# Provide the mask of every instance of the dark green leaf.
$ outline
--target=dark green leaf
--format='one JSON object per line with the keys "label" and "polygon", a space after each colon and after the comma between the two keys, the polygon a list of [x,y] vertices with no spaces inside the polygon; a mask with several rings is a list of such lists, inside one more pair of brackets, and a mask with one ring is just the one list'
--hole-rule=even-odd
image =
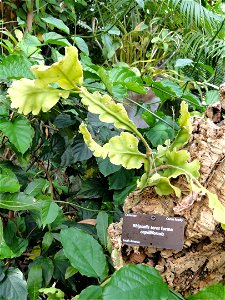
{"label": "dark green leaf", "polygon": [[0,208],[8,209],[11,210],[15,211],[28,210],[37,209],[37,203],[34,197],[26,195],[26,194],[21,192],[19,193],[14,193],[12,194],[8,193],[0,194]]}
{"label": "dark green leaf", "polygon": [[71,116],[67,114],[63,113],[59,115],[58,115],[55,120],[54,123],[57,128],[65,128],[71,126],[71,125],[75,124],[76,121],[74,120],[72,120]]}
{"label": "dark green leaf", "polygon": [[60,234],[64,252],[73,267],[78,269],[81,274],[86,276],[104,279],[107,275],[107,268],[106,259],[103,252],[102,248],[99,244],[93,237],[81,230],[76,228],[70,228],[62,230]]}
{"label": "dark green leaf", "polygon": [[106,212],[102,211],[100,212],[99,212],[96,220],[96,224],[97,234],[100,242],[103,247],[105,248],[107,247],[107,243],[108,231],[107,233],[108,225],[108,214]]}
{"label": "dark green leaf", "polygon": [[29,296],[31,300],[35,300],[38,299],[39,291],[39,290],[42,286],[42,269],[40,265],[34,265],[29,269],[27,282],[28,288]]}
{"label": "dark green leaf", "polygon": [[123,168],[121,168],[121,169],[109,176],[109,185],[110,189],[114,189],[117,190],[122,189],[129,185],[132,180],[134,176],[134,171],[132,170],[127,170]]}
{"label": "dark green leaf", "polygon": [[30,267],[37,266],[41,268],[42,270],[42,279],[43,283],[42,286],[48,286],[51,280],[53,275],[54,267],[52,260],[48,257],[38,256],[30,265]]}
{"label": "dark green leaf", "polygon": [[28,245],[28,241],[23,239],[16,236],[16,233],[17,229],[15,224],[10,220],[9,220],[7,224],[4,228],[4,233],[3,230],[3,224],[0,218],[0,259],[10,258],[19,257],[26,249]]}
{"label": "dark green leaf", "polygon": [[92,158],[92,153],[84,142],[83,140],[79,139],[78,141],[78,139],[73,142],[73,145],[67,147],[66,151],[63,154],[61,160],[61,165],[65,167],[66,166],[70,165],[79,161],[88,160],[91,156]]}
{"label": "dark green leaf", "polygon": [[103,300],[107,300],[116,299],[120,300],[122,299],[131,300],[135,299],[162,300],[168,300],[169,290],[167,284],[163,281],[157,270],[153,268],[146,265],[127,265],[115,272],[112,276],[109,282],[103,289]]}
{"label": "dark green leaf", "polygon": [[111,163],[108,157],[104,159],[100,158],[96,158],[96,160],[98,164],[99,170],[105,177],[118,171],[121,167],[120,165],[115,165]]}

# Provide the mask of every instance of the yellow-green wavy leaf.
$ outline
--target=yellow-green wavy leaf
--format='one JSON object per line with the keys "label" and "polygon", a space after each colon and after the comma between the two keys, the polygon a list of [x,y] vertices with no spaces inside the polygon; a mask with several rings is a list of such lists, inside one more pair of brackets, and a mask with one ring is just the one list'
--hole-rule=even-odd
{"label": "yellow-green wavy leaf", "polygon": [[82,67],[78,59],[78,51],[76,47],[72,46],[70,47],[65,47],[65,57],[60,61],[55,63],[50,66],[45,66],[37,65],[31,67],[31,71],[36,75],[37,79],[37,84],[41,86],[46,86],[50,83],[57,83],[62,89],[69,90],[74,89],[78,89],[78,86],[82,85],[83,81],[83,74]]}
{"label": "yellow-green wavy leaf", "polygon": [[94,92],[93,94],[89,93],[84,87],[81,88],[81,92],[80,94],[82,103],[87,106],[89,111],[96,114],[99,114],[99,119],[103,122],[109,123],[113,123],[116,128],[119,128],[134,132],[137,132],[137,128],[135,124],[129,119],[127,113],[125,109],[121,103],[115,103],[112,98],[108,95],[102,95],[98,92]]}
{"label": "yellow-green wavy leaf", "polygon": [[175,149],[173,148],[179,149],[186,145],[190,138],[192,131],[192,126],[190,117],[190,113],[188,111],[188,105],[186,102],[182,101],[180,109],[180,116],[178,120],[178,124],[179,124],[181,128],[178,133],[174,140],[174,141],[171,146],[171,149]]}
{"label": "yellow-green wavy leaf", "polygon": [[171,184],[169,179],[166,177],[161,176],[158,174],[154,174],[150,179],[149,177],[148,184],[150,186],[154,186],[157,194],[161,196],[164,195],[168,195],[174,192],[175,192],[176,196],[179,197],[181,196],[181,190],[177,187]]}
{"label": "yellow-green wavy leaf", "polygon": [[133,135],[127,132],[123,132],[119,135],[121,136],[116,136],[110,139],[108,143],[103,146],[104,148],[108,153],[111,162],[116,165],[121,165],[125,168],[127,169],[131,169],[135,168],[137,169],[141,168],[142,164],[144,164],[145,160],[147,160],[146,156],[138,150],[138,139]]}
{"label": "yellow-green wavy leaf", "polygon": [[102,147],[92,139],[91,135],[88,130],[85,124],[82,123],[79,127],[79,130],[82,134],[85,142],[88,147],[93,153],[94,156],[97,157],[102,157],[103,159],[106,158],[107,154],[107,150],[103,147]]}
{"label": "yellow-green wavy leaf", "polygon": [[69,91],[59,90],[48,86],[44,87],[40,87],[36,85],[36,80],[23,79],[16,81],[15,80],[9,89],[8,88],[8,93],[11,99],[11,108],[18,108],[19,113],[27,114],[31,112],[36,115],[41,111],[46,112],[52,108],[58,101],[61,98],[59,97],[66,98],[69,96]]}

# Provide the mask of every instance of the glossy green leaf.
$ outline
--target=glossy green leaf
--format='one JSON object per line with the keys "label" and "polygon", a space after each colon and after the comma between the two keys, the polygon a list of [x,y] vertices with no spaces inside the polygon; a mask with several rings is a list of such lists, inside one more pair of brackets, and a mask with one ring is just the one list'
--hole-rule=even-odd
{"label": "glossy green leaf", "polygon": [[16,211],[29,210],[37,209],[37,202],[34,197],[24,194],[26,193],[21,192],[19,193],[12,193],[14,194],[8,193],[0,194],[0,208]]}
{"label": "glossy green leaf", "polygon": [[31,300],[38,300],[39,290],[42,286],[42,269],[40,265],[32,265],[30,269],[29,268],[27,283],[29,296]]}
{"label": "glossy green leaf", "polygon": [[30,146],[31,142],[32,142],[33,130],[29,122],[26,118],[22,116],[19,116],[14,119],[10,120],[3,118],[0,119],[0,129],[3,133],[4,135],[8,137],[10,142],[16,147],[19,152],[23,154],[27,151]]}
{"label": "glossy green leaf", "polygon": [[102,249],[98,242],[90,235],[83,231],[77,228],[70,228],[66,229],[63,229],[60,234],[61,240],[63,247],[64,252],[73,267],[78,269],[81,274],[90,277],[100,278],[104,279],[107,275],[107,268],[106,259]]}
{"label": "glossy green leaf", "polygon": [[202,289],[197,293],[188,297],[187,300],[214,300],[212,299],[219,300],[225,300],[225,286],[221,283],[219,283],[214,285],[208,286]]}
{"label": "glossy green leaf", "polygon": [[106,248],[107,246],[108,231],[107,233],[108,226],[108,214],[106,212],[102,211],[100,212],[99,212],[96,220],[96,224],[97,234],[100,242],[103,247]]}
{"label": "glossy green leaf", "polygon": [[58,19],[54,17],[50,16],[49,17],[43,18],[41,18],[42,20],[51,25],[63,31],[68,34],[70,34],[70,30],[69,29],[61,19]]}
{"label": "glossy green leaf", "polygon": [[112,98],[108,95],[103,95],[103,96],[98,92],[94,92],[93,94],[89,93],[86,89],[82,87],[81,90],[81,100],[83,104],[87,106],[89,111],[96,114],[99,114],[99,119],[103,122],[109,123],[113,123],[116,128],[119,128],[134,132],[138,131],[135,125],[128,117],[127,113],[125,109],[121,103],[115,103]]}
{"label": "glossy green leaf", "polygon": [[46,232],[43,237],[42,242],[42,248],[44,251],[48,250],[52,243],[54,239],[52,232]]}
{"label": "glossy green leaf", "polygon": [[13,193],[19,191],[20,187],[20,185],[16,176],[11,170],[5,167],[0,165],[0,192],[8,192]]}
{"label": "glossy green leaf", "polygon": [[42,226],[44,227],[48,224],[50,224],[55,220],[59,213],[59,206],[53,201],[47,198],[46,199],[42,197],[43,201],[41,203],[41,217],[40,215]]}
{"label": "glossy green leaf", "polygon": [[117,271],[113,274],[110,280],[103,288],[103,300],[109,300],[116,299],[120,300],[122,299],[131,300],[135,299],[162,300],[167,300],[169,295],[169,289],[166,283],[162,279],[157,270],[149,266],[139,264],[141,265],[129,265],[125,266]]}
{"label": "glossy green leaf", "polygon": [[25,280],[24,279],[23,274],[19,269],[13,268],[9,268],[6,273],[5,279],[0,282],[0,297],[3,297],[3,299],[24,300],[27,300],[27,284]]}
{"label": "glossy green leaf", "polygon": [[138,139],[133,135],[127,132],[123,132],[119,135],[121,136],[116,136],[110,139],[108,143],[103,146],[104,150],[107,151],[109,157],[111,162],[116,165],[120,165],[121,164],[124,168],[128,169],[132,169],[134,168],[138,169],[142,167],[142,166],[145,162],[146,158],[145,155],[138,150]]}
{"label": "glossy green leaf", "polygon": [[31,112],[36,115],[41,111],[46,112],[49,110],[59,101],[60,97],[64,98],[68,98],[69,94],[69,91],[60,90],[47,86],[41,86],[37,85],[37,80],[21,79],[21,80],[13,82],[12,86],[8,89],[8,93],[11,99],[11,108],[18,108],[19,113],[27,114]]}
{"label": "glossy green leaf", "polygon": [[40,65],[32,66],[31,71],[37,76],[36,82],[38,86],[42,87],[46,86],[50,83],[57,83],[62,89],[69,90],[74,89],[78,89],[78,86],[82,85],[83,81],[83,73],[81,65],[78,59],[78,51],[76,47],[70,46],[72,47],[65,47],[65,57],[60,61],[55,63],[50,66],[42,66]]}
{"label": "glossy green leaf", "polygon": [[89,286],[81,292],[78,299],[81,300],[93,300],[93,299],[97,300],[101,300],[103,299],[102,296],[102,292],[103,290],[101,286],[95,286],[91,285]]}

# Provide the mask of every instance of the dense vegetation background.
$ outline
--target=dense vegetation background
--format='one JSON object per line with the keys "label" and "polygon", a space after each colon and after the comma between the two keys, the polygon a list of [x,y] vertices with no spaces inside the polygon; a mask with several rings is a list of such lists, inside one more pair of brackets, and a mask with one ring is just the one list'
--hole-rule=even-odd
{"label": "dense vegetation background", "polygon": [[[149,125],[139,130],[143,139],[139,147],[140,152],[146,143],[154,151],[169,139],[173,142],[182,125],[178,118],[182,100],[187,102],[191,114],[202,114],[207,106],[218,99],[218,87],[224,81],[225,33],[225,4],[221,1],[157,0],[137,0],[87,1],[27,0],[23,1],[0,1],[1,24],[0,35],[0,194],[0,299],[26,300],[29,294],[29,299],[79,299],[160,299],[185,299],[180,295],[171,291],[155,269],[144,265],[129,265],[115,272],[110,256],[111,247],[107,237],[107,228],[109,224],[120,219],[123,212],[122,206],[127,195],[137,187],[137,179],[143,175],[143,167],[112,164],[109,158],[95,157],[84,141],[80,125],[83,121],[96,142],[101,146],[121,133],[121,127],[115,127],[99,119],[84,99],[90,97],[84,92],[107,94],[119,103],[126,103],[127,107],[137,105],[137,115]],[[32,86],[34,78],[41,78],[39,71],[44,70],[35,66],[49,66],[61,60],[76,67],[74,73],[79,71],[73,88],[68,87],[69,75],[67,79],[49,81],[43,77],[50,85],[47,90],[41,79],[38,86]],[[203,291],[197,296],[190,295],[189,299],[212,299],[212,294],[219,299],[224,299],[225,288],[221,283]],[[152,114],[150,99],[145,95],[135,105],[131,92],[144,95],[149,88],[155,93],[157,103]],[[53,98],[51,89],[62,88]],[[73,45],[78,49],[79,55],[72,53]],[[87,89],[80,94],[80,85]],[[17,86],[16,94],[12,86]]]}

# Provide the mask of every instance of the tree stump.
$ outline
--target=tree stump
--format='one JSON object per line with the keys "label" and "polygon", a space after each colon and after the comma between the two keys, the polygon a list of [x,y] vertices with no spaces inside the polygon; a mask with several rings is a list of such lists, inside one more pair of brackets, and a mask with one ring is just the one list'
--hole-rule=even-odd
{"label": "tree stump", "polygon": [[[196,293],[200,289],[208,285],[220,282],[225,283],[225,232],[218,223],[214,220],[212,211],[208,206],[208,198],[204,195],[198,195],[194,200],[189,203],[184,201],[187,195],[187,190],[184,178],[181,175],[175,183],[182,191],[182,196],[179,200],[175,195],[163,196],[156,195],[154,188],[149,187],[140,192],[135,191],[126,198],[123,209],[125,213],[158,214],[166,216],[180,216],[185,219],[184,242],[184,248],[180,251],[161,249],[150,247],[136,247],[123,245],[121,241],[122,227],[122,220],[118,223],[114,223],[109,226],[109,236],[112,243],[112,257],[116,270],[128,263],[143,263],[154,267],[159,271],[169,287],[179,292],[185,296],[191,293]],[[192,160],[198,159],[201,165],[200,172],[201,175],[199,180],[204,187],[217,194],[220,201],[225,207],[225,121],[223,117],[225,110],[225,99],[224,95],[225,85],[222,85],[220,90],[221,94],[221,101],[209,107],[206,112],[204,117],[193,117],[192,121],[193,127],[192,137],[187,147],[191,155]]]}

